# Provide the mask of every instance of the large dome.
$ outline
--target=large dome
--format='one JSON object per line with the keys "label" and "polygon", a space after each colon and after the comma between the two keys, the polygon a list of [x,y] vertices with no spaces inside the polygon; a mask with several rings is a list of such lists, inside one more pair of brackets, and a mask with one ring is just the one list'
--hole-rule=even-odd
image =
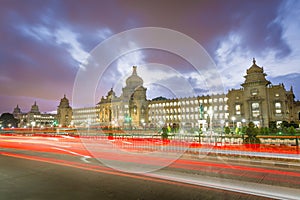
{"label": "large dome", "polygon": [[136,87],[141,86],[143,85],[143,81],[142,78],[137,75],[137,70],[136,72],[137,67],[135,66],[133,66],[133,71],[131,76],[126,79],[126,83],[127,87],[132,88],[138,88]]}

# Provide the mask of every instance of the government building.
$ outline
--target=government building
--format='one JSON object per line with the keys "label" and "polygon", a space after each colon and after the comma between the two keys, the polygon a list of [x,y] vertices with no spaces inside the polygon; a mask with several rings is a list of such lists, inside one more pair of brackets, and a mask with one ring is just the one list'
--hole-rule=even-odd
{"label": "government building", "polygon": [[251,121],[255,123],[258,127],[269,127],[270,123],[275,123],[278,125],[285,121],[300,124],[300,101],[295,101],[295,97],[292,86],[288,91],[285,87],[283,83],[276,85],[267,80],[263,67],[257,65],[254,58],[252,65],[246,70],[245,79],[240,88],[229,90],[227,94],[215,94],[199,96],[168,99],[162,96],[149,100],[146,95],[147,88],[143,87],[143,80],[138,74],[136,66],[133,66],[131,75],[126,80],[126,84],[119,96],[112,89],[104,96],[100,100],[94,107],[72,109],[66,96],[62,98],[57,109],[57,114],[41,114],[35,102],[29,113],[21,113],[20,109],[17,105],[13,113],[15,117],[19,119],[21,126],[28,125],[33,123],[48,126],[55,124],[62,127],[74,126],[79,127],[97,126],[106,127],[117,127],[123,129],[146,129],[159,128],[166,125],[189,129],[202,127],[207,128],[210,124],[212,128],[228,126],[231,127],[239,127],[247,124]]}
{"label": "government building", "polygon": [[252,65],[246,70],[245,81],[241,84],[241,88],[229,90],[227,94],[215,94],[203,96],[188,97],[168,99],[161,96],[148,101],[146,95],[146,89],[143,85],[143,79],[138,76],[136,65],[133,67],[131,76],[126,79],[126,85],[118,97],[112,88],[105,97],[101,98],[99,102],[95,107],[87,108],[73,109],[73,121],[74,125],[83,126],[97,124],[101,126],[105,126],[125,128],[150,128],[161,127],[167,124],[173,126],[190,128],[207,127],[210,123],[213,127],[236,126],[240,127],[251,121],[260,127],[268,127],[272,121],[278,125],[284,121],[291,122],[300,123],[300,101],[295,101],[295,97],[292,87],[287,91],[283,83],[276,85],[267,80],[263,67],[259,67],[254,58]]}

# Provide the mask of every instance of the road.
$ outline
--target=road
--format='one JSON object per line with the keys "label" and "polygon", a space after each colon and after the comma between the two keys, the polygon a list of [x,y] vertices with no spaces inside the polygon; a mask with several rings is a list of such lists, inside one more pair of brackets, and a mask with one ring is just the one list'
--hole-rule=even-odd
{"label": "road", "polygon": [[[134,162],[134,165],[146,165],[150,163],[143,160],[127,160],[123,157],[105,156],[105,152],[97,152],[102,155],[100,160],[93,157],[84,147],[79,139],[68,137],[62,138],[50,137],[34,137],[0,136],[0,182],[0,199],[159,199],[267,199],[265,198],[297,199],[300,194],[300,170],[297,165],[289,165],[266,165],[262,162],[258,165],[251,162],[242,162],[236,163],[223,159],[200,158],[194,155],[185,154],[174,162],[157,170],[146,173],[128,173],[115,170],[104,165],[101,161],[112,160],[117,163]],[[160,161],[164,162],[164,158],[151,157],[155,161],[149,164],[156,164]],[[144,156],[145,160],[150,157]]]}

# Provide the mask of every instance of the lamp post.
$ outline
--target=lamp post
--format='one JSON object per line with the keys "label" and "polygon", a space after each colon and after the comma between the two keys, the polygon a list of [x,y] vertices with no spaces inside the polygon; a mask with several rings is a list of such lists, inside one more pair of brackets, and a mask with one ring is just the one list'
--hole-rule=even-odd
{"label": "lamp post", "polygon": [[244,119],[242,119],[243,126],[242,131],[242,140],[244,144],[244,138],[245,140],[244,135],[246,133],[244,133],[246,129],[245,124],[246,120]]}
{"label": "lamp post", "polygon": [[33,128],[36,124],[35,120],[34,122],[33,120],[31,123],[32,131],[33,134]]}
{"label": "lamp post", "polygon": [[210,141],[211,143],[212,135],[212,123],[213,111],[214,110],[210,109],[209,108],[208,113],[210,121],[209,122],[210,136]]}
{"label": "lamp post", "polygon": [[222,134],[224,130],[225,119],[224,121],[223,119],[220,121],[222,129],[221,130],[221,146],[223,143],[223,139]]}
{"label": "lamp post", "polygon": [[145,130],[145,120],[143,119],[141,119],[141,124],[144,130]]}

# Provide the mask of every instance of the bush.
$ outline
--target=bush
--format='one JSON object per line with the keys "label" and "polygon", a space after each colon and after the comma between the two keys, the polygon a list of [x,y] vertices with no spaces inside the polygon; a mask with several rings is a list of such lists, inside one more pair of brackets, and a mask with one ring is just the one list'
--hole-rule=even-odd
{"label": "bush", "polygon": [[231,131],[229,127],[227,125],[224,130],[225,132],[225,134],[229,134]]}
{"label": "bush", "polygon": [[248,126],[246,130],[246,135],[248,136],[244,141],[245,144],[260,144],[260,139],[256,137],[258,135],[259,131],[257,127],[256,128],[253,122],[249,122]]}

